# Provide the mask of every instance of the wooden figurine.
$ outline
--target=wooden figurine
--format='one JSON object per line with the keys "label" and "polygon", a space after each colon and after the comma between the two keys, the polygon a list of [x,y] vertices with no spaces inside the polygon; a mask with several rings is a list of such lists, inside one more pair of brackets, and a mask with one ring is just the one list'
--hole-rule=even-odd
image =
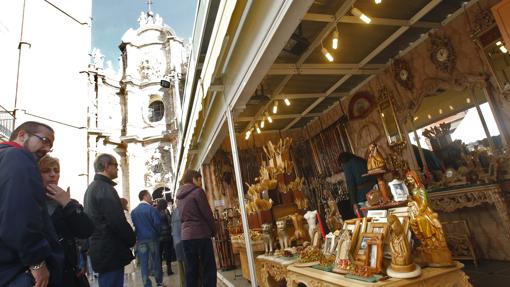
{"label": "wooden figurine", "polygon": [[453,264],[451,253],[448,248],[443,229],[438,217],[437,213],[433,212],[428,205],[428,195],[416,172],[410,171],[407,175],[407,179],[408,183],[411,187],[411,200],[408,204],[410,212],[410,225],[413,232],[422,244],[417,249],[419,253],[419,260],[428,265],[433,267],[450,266]]}
{"label": "wooden figurine", "polygon": [[397,278],[413,278],[418,276],[422,273],[420,267],[413,263],[412,252],[409,240],[408,239],[408,231],[400,221],[396,215],[392,214],[387,218],[390,229],[390,246],[392,259],[391,260],[391,266],[386,270],[389,276]]}
{"label": "wooden figurine", "polygon": [[294,239],[298,240],[296,241],[305,240],[306,236],[306,231],[304,230],[302,222],[303,222],[303,217],[301,214],[295,213],[289,216],[293,224],[294,228]]}
{"label": "wooden figurine", "polygon": [[367,163],[367,168],[369,172],[379,171],[386,170],[386,163],[383,157],[379,151],[377,146],[375,143],[371,143],[369,147],[369,153]]}

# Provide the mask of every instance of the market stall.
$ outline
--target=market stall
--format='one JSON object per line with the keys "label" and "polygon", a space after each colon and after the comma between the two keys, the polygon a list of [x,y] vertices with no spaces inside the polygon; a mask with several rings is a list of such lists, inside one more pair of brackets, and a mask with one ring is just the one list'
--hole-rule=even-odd
{"label": "market stall", "polygon": [[183,140],[193,152],[184,155],[183,167],[201,168],[210,204],[225,222],[243,275],[254,286],[288,284],[322,282],[341,285],[348,281],[363,287],[366,281],[379,281],[380,286],[404,286],[412,281],[387,278],[416,278],[414,283],[455,278],[461,286],[469,284],[458,260],[496,259],[509,260],[507,184],[510,174],[508,147],[510,114],[506,82],[508,54],[501,49],[501,36],[489,10],[497,1],[400,1],[394,6],[383,1],[378,6],[368,1],[330,1],[289,2],[275,11],[257,2],[248,2],[241,19],[243,33],[238,34],[241,45],[233,50],[219,53],[224,74],[215,74],[219,69],[207,70],[225,85],[213,86],[210,79],[199,90],[204,94],[194,106],[193,132]]}

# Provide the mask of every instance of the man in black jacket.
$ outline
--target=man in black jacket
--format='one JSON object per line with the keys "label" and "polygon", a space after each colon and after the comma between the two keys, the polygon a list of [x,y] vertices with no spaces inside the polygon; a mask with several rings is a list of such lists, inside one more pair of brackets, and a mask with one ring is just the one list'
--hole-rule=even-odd
{"label": "man in black jacket", "polygon": [[122,207],[120,199],[114,187],[115,183],[111,180],[117,178],[118,166],[116,159],[112,155],[106,154],[101,154],[95,159],[94,166],[96,174],[92,183],[88,187],[84,199],[84,205],[85,211],[93,221],[96,229],[90,238],[90,243],[89,254],[91,258],[93,269],[99,273],[99,287],[122,287],[124,282],[124,266],[130,263],[133,258],[130,248],[134,246],[136,240],[134,231],[126,220]]}
{"label": "man in black jacket", "polygon": [[54,132],[52,128],[42,123],[29,121],[22,124],[14,130],[10,138],[10,142],[0,143],[0,286],[34,286],[38,287],[55,286],[61,286],[62,276],[63,253],[60,247],[47,210],[45,193],[37,164],[38,160],[51,150],[54,139]]}

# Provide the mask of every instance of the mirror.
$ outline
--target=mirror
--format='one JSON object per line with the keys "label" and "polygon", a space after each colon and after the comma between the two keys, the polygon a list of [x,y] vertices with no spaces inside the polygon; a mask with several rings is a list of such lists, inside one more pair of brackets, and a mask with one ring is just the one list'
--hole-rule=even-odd
{"label": "mirror", "polygon": [[387,140],[390,147],[401,143],[404,141],[398,121],[396,116],[391,94],[388,89],[383,87],[379,90],[378,97],[378,101],[379,115],[380,115]]}

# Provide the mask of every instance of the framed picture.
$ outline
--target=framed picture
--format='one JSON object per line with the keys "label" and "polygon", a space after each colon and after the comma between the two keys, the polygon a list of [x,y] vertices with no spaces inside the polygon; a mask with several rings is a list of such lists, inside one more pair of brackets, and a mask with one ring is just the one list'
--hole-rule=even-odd
{"label": "framed picture", "polygon": [[384,222],[370,222],[368,226],[367,231],[368,233],[381,234],[382,234],[383,238],[386,238],[388,230],[388,224]]}
{"label": "framed picture", "polygon": [[370,114],[374,108],[375,104],[374,97],[370,92],[366,91],[362,91],[354,94],[349,103],[348,108],[348,112],[349,120],[355,120],[364,118]]}
{"label": "framed picture", "polygon": [[407,200],[409,196],[409,192],[405,183],[397,179],[395,179],[387,184],[389,185],[392,194],[395,201],[403,201]]}
{"label": "framed picture", "polygon": [[[365,265],[368,265],[367,259],[368,261],[370,257],[370,249],[369,245],[369,241],[379,240],[381,243],[381,251],[382,249],[382,234],[368,233],[364,232],[366,233],[362,233],[359,237],[357,246],[354,253],[354,257],[357,264],[358,265],[367,266]],[[379,255],[382,256],[382,250]]]}
{"label": "framed picture", "polygon": [[360,219],[349,219],[351,220],[346,220],[344,221],[343,230],[347,230],[350,232],[351,236],[351,242],[350,251],[349,249],[350,254],[353,254],[356,247],[356,245],[360,231],[361,228]]}
{"label": "framed picture", "polygon": [[366,242],[366,251],[367,253],[366,266],[368,266],[370,271],[374,273],[380,273],[382,269],[383,251],[383,242],[381,238],[377,237],[371,239]]}
{"label": "framed picture", "polygon": [[332,254],[336,245],[336,236],[331,232],[325,236],[325,243],[323,249],[323,254]]}
{"label": "framed picture", "polygon": [[365,217],[374,218],[386,218],[387,216],[387,210],[368,210],[367,212],[367,216]]}

